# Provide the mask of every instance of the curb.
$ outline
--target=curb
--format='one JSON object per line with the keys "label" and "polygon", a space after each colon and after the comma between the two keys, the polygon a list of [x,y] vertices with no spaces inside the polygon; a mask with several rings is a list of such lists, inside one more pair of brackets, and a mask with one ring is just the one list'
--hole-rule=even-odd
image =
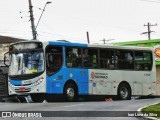
{"label": "curb", "polygon": [[[142,117],[137,117],[141,120],[160,120],[160,119],[153,117],[148,117],[144,116]],[[142,109],[147,107],[153,105],[159,104],[159,101],[158,103],[150,104],[142,107],[137,110],[137,112],[141,114],[142,112],[141,111]]]}

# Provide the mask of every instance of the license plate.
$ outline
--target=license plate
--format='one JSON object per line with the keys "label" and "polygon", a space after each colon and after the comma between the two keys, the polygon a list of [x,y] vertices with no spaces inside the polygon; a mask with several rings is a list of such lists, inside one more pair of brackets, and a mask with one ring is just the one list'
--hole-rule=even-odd
{"label": "license plate", "polygon": [[21,92],[25,91],[25,88],[19,88],[20,93]]}

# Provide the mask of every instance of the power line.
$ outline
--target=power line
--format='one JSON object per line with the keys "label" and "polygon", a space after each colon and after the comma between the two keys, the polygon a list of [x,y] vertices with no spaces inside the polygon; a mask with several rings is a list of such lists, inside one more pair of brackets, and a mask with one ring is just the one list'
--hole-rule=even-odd
{"label": "power line", "polygon": [[[107,27],[119,29],[127,31],[136,32],[137,33],[142,32],[137,30],[124,27],[112,25],[101,22],[94,22],[94,24],[101,25],[107,25]],[[67,17],[72,18],[76,20],[78,20],[82,23],[83,22],[86,27],[88,23],[89,22],[85,22],[89,20],[85,18],[76,17],[78,16],[74,16],[67,14],[69,15],[57,12],[53,12],[59,15],[61,14],[62,15]],[[87,23],[87,24],[86,25],[86,23]]]}
{"label": "power line", "polygon": [[99,41],[103,41],[104,44],[108,43],[108,42],[113,40],[115,39],[110,39],[106,40],[105,38],[102,40]]}
{"label": "power line", "polygon": [[[146,2],[159,3],[160,3],[160,2],[159,0],[155,1],[149,0],[140,0]],[[159,1],[159,2],[158,2],[158,1]]]}
{"label": "power line", "polygon": [[152,26],[157,26],[157,24],[153,24],[153,25],[148,22],[148,24],[147,25],[143,24],[145,25],[143,26],[147,26],[148,30],[147,32],[140,33],[143,34],[148,34],[148,40],[152,39],[151,38],[150,34],[153,32],[154,32],[156,31],[151,31],[150,28]]}
{"label": "power line", "polygon": [[[82,40],[82,39],[74,36],[68,35],[63,35],[59,33],[56,32],[52,27],[48,25],[42,20],[41,21],[45,26],[45,27],[51,31],[52,32],[54,33],[45,32],[45,33],[54,34],[63,38],[69,37],[77,40],[78,41]],[[44,32],[43,31],[43,33],[44,33]]]}

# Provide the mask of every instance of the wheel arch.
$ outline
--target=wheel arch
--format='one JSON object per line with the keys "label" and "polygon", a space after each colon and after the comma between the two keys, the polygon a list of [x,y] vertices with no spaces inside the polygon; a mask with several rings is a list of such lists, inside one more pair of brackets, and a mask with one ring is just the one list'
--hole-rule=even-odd
{"label": "wheel arch", "polygon": [[118,96],[118,90],[120,85],[124,83],[128,85],[130,89],[131,94],[132,96],[132,92],[131,85],[126,81],[121,81],[118,86],[117,93]]}
{"label": "wheel arch", "polygon": [[78,87],[77,83],[72,79],[70,79],[66,81],[63,88],[63,93],[65,89],[65,86],[70,83],[74,84],[77,90],[77,94],[79,90]]}

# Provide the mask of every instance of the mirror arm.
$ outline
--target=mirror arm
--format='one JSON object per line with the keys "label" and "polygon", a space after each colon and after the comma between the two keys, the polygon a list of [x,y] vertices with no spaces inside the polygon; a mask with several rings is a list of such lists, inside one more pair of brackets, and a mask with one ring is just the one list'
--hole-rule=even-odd
{"label": "mirror arm", "polygon": [[9,52],[6,52],[4,55],[4,63],[8,68],[9,66],[10,65],[6,64],[6,54],[9,54]]}

